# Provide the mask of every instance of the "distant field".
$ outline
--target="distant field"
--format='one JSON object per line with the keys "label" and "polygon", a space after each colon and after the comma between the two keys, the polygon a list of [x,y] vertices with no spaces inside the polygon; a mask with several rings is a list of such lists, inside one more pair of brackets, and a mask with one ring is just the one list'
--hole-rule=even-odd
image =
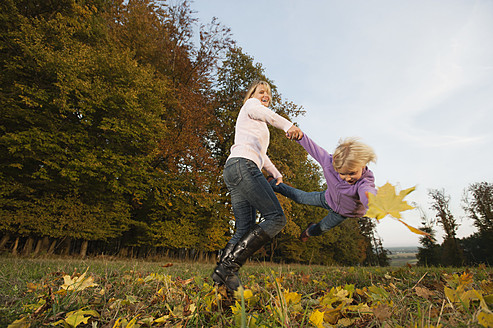
{"label": "distant field", "polygon": [[393,267],[397,267],[402,266],[407,264],[414,265],[417,263],[416,255],[418,251],[417,247],[389,247],[388,249],[393,254],[389,255],[391,261],[390,265]]}
{"label": "distant field", "polygon": [[431,268],[411,266],[391,267],[338,267],[247,263],[240,274],[245,290],[234,297],[228,296],[223,289],[213,286],[210,276],[214,264],[171,262],[165,260],[154,262],[108,260],[34,259],[0,258],[0,327],[94,327],[122,328],[153,327],[384,327],[491,327],[493,271],[490,267],[462,268]]}

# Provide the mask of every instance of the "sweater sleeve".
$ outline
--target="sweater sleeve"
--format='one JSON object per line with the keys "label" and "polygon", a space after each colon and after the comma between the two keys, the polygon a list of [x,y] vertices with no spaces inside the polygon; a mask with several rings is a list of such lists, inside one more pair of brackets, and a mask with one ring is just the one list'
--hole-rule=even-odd
{"label": "sweater sleeve", "polygon": [[244,107],[247,112],[249,117],[255,120],[264,122],[269,124],[286,132],[290,129],[293,123],[281,116],[277,114],[268,108],[261,104],[260,100],[254,98],[250,98],[245,102]]}
{"label": "sweater sleeve", "polygon": [[302,139],[298,141],[297,141],[316,161],[322,165],[322,168],[330,159],[330,154],[324,149],[318,145],[304,133]]}
{"label": "sweater sleeve", "polygon": [[366,180],[358,187],[358,192],[359,198],[362,204],[368,209],[368,197],[366,196],[366,192],[370,193],[375,195],[377,191],[373,182]]}
{"label": "sweater sleeve", "polygon": [[280,177],[282,177],[282,175],[277,169],[271,161],[269,157],[266,154],[264,158],[264,164],[263,168],[273,177],[276,179]]}

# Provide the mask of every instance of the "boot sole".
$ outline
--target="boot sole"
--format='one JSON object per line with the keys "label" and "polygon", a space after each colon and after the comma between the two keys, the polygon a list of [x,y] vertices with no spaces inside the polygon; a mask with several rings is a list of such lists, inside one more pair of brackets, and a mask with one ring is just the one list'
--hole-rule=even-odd
{"label": "boot sole", "polygon": [[213,274],[211,276],[212,279],[216,285],[225,285],[225,283],[224,279],[221,278],[217,273],[213,272]]}
{"label": "boot sole", "polygon": [[238,280],[238,285],[236,289],[231,288],[231,287],[228,283],[228,282],[215,272],[212,273],[211,277],[216,285],[219,286],[224,285],[228,291],[233,293],[239,289],[242,285],[240,280],[237,275],[235,275]]}

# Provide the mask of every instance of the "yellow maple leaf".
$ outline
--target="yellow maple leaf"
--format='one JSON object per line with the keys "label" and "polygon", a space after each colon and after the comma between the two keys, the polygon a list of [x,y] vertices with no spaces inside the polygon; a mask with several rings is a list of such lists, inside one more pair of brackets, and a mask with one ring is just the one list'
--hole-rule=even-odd
{"label": "yellow maple leaf", "polygon": [[390,214],[393,218],[402,218],[400,213],[406,210],[414,209],[414,207],[410,206],[403,198],[416,189],[413,187],[403,190],[401,190],[399,194],[396,194],[395,187],[388,182],[376,190],[378,191],[376,195],[369,193],[367,194],[368,198],[368,203],[369,209],[366,215],[369,217],[375,218],[379,220]]}
{"label": "yellow maple leaf", "polygon": [[493,325],[493,314],[489,311],[483,309],[483,310],[480,311],[477,316],[478,322],[480,324],[484,327],[492,327]]}
{"label": "yellow maple leaf", "polygon": [[298,304],[301,300],[302,295],[296,292],[289,292],[289,290],[283,292],[286,302],[288,305],[291,304]]}
{"label": "yellow maple leaf", "polygon": [[312,324],[318,328],[324,328],[323,322],[324,316],[324,312],[318,311],[320,310],[316,310],[310,315],[309,320]]}
{"label": "yellow maple leaf", "polygon": [[88,310],[78,309],[80,310],[73,311],[68,313],[65,319],[65,323],[66,323],[71,327],[77,327],[79,324],[84,323],[82,324],[87,324],[88,320],[93,316],[95,317],[99,317],[99,313],[96,311],[92,310]]}
{"label": "yellow maple leaf", "polygon": [[20,319],[16,320],[12,323],[8,325],[8,328],[28,328],[32,325],[31,324],[28,317],[23,317]]}
{"label": "yellow maple leaf", "polygon": [[377,194],[366,193],[368,198],[368,203],[369,209],[366,214],[367,217],[374,218],[380,220],[388,215],[394,218],[406,226],[411,231],[414,233],[426,236],[431,239],[432,238],[430,234],[411,226],[401,220],[401,212],[415,208],[409,204],[403,199],[409,194],[415,190],[415,187],[413,187],[402,190],[397,194],[394,186],[388,182],[377,189]]}
{"label": "yellow maple leaf", "polygon": [[92,276],[90,276],[86,278],[87,268],[86,270],[83,274],[78,277],[73,278],[69,275],[67,275],[63,276],[64,282],[64,284],[60,286],[61,289],[66,290],[83,290],[89,287],[93,287],[98,286],[98,285],[94,283],[94,280]]}

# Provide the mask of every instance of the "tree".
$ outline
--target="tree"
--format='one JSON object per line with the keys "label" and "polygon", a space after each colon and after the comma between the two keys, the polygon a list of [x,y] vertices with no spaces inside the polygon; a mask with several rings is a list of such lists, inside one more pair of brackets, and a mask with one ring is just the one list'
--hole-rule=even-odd
{"label": "tree", "polygon": [[435,241],[435,232],[431,224],[424,213],[422,211],[422,224],[420,230],[430,234],[430,237],[426,236],[420,237],[419,242],[424,247],[418,247],[418,252],[416,256],[418,260],[417,265],[422,266],[436,266],[440,265],[440,246]]}
{"label": "tree", "polygon": [[463,202],[463,207],[469,218],[473,220],[475,226],[478,228],[478,232],[468,237],[461,240],[468,263],[473,264],[485,263],[489,264],[493,263],[493,184],[485,182],[471,184],[464,193]]}
{"label": "tree", "polygon": [[162,80],[156,80],[153,68],[137,65],[130,51],[116,48],[107,42],[107,30],[99,13],[107,7],[84,6],[69,1],[49,14],[33,17],[21,15],[22,6],[14,7],[7,19],[11,22],[2,39],[11,56],[2,56],[2,66],[5,72],[2,76],[2,134],[0,138],[0,151],[5,159],[1,166],[2,184],[7,192],[1,195],[1,210],[4,217],[2,230],[24,235],[49,236],[55,238],[65,237],[88,240],[99,240],[117,237],[130,228],[132,207],[140,202],[157,175],[150,164],[159,144],[156,136],[162,135],[166,128],[160,123],[169,88]]}
{"label": "tree", "polygon": [[471,184],[464,193],[463,202],[463,207],[469,218],[473,220],[474,224],[478,229],[480,233],[491,234],[493,233],[493,183],[484,182]]}
{"label": "tree", "polygon": [[456,237],[456,233],[458,225],[449,208],[450,197],[446,195],[444,190],[439,190],[435,189],[429,191],[429,195],[432,199],[431,208],[436,211],[436,222],[442,226],[445,232],[445,237],[441,247],[441,264],[447,266],[458,266],[463,264],[463,253]]}
{"label": "tree", "polygon": [[[302,108],[282,98],[274,83],[265,76],[263,67],[235,46],[228,29],[213,19],[208,25],[198,24],[187,0],[175,2],[144,0],[123,1],[95,0],[72,1],[6,0],[0,3],[0,157],[0,231],[2,248],[12,237],[16,251],[26,239],[24,250],[32,249],[36,238],[39,245],[55,245],[65,239],[67,248],[74,240],[82,255],[91,250],[130,253],[129,247],[136,247],[140,252],[187,249],[208,252],[221,248],[230,236],[232,217],[226,188],[222,180],[222,169],[233,141],[234,125],[246,89],[253,80],[260,79],[272,82],[275,112],[291,119],[303,114]],[[281,131],[272,128],[272,139],[269,155],[290,183],[306,190],[322,190],[320,170],[297,143],[286,139]],[[295,204],[286,199],[281,199],[289,223],[271,245],[270,258],[309,261],[313,248],[300,244],[296,238],[311,218],[322,218],[324,210]],[[317,263],[340,261],[346,263],[360,263],[365,253],[363,238],[352,221],[336,229],[327,238],[313,241],[319,250],[313,259]]]}
{"label": "tree", "polygon": [[165,127],[159,136],[158,145],[152,165],[161,175],[160,181],[148,194],[148,198],[135,213],[139,226],[145,233],[132,240],[131,245],[153,245],[168,248],[193,248],[211,250],[221,247],[224,238],[220,237],[226,228],[219,224],[227,213],[221,202],[221,167],[213,153],[213,137],[220,127],[213,111],[212,77],[225,53],[232,43],[228,28],[223,27],[215,19],[209,25],[200,25],[198,48],[194,43],[194,27],[196,22],[187,0],[174,3],[139,0],[115,7],[108,20],[112,27],[112,39],[122,48],[131,50],[139,64],[153,66],[156,78],[164,80],[169,89],[167,102],[159,124]]}
{"label": "tree", "polygon": [[360,249],[366,249],[366,256],[363,262],[364,265],[377,266],[386,266],[390,265],[389,251],[384,248],[381,239],[376,236],[375,230],[376,226],[374,220],[368,217],[363,217],[358,219],[359,226],[361,233],[365,237],[364,242],[364,246]]}

